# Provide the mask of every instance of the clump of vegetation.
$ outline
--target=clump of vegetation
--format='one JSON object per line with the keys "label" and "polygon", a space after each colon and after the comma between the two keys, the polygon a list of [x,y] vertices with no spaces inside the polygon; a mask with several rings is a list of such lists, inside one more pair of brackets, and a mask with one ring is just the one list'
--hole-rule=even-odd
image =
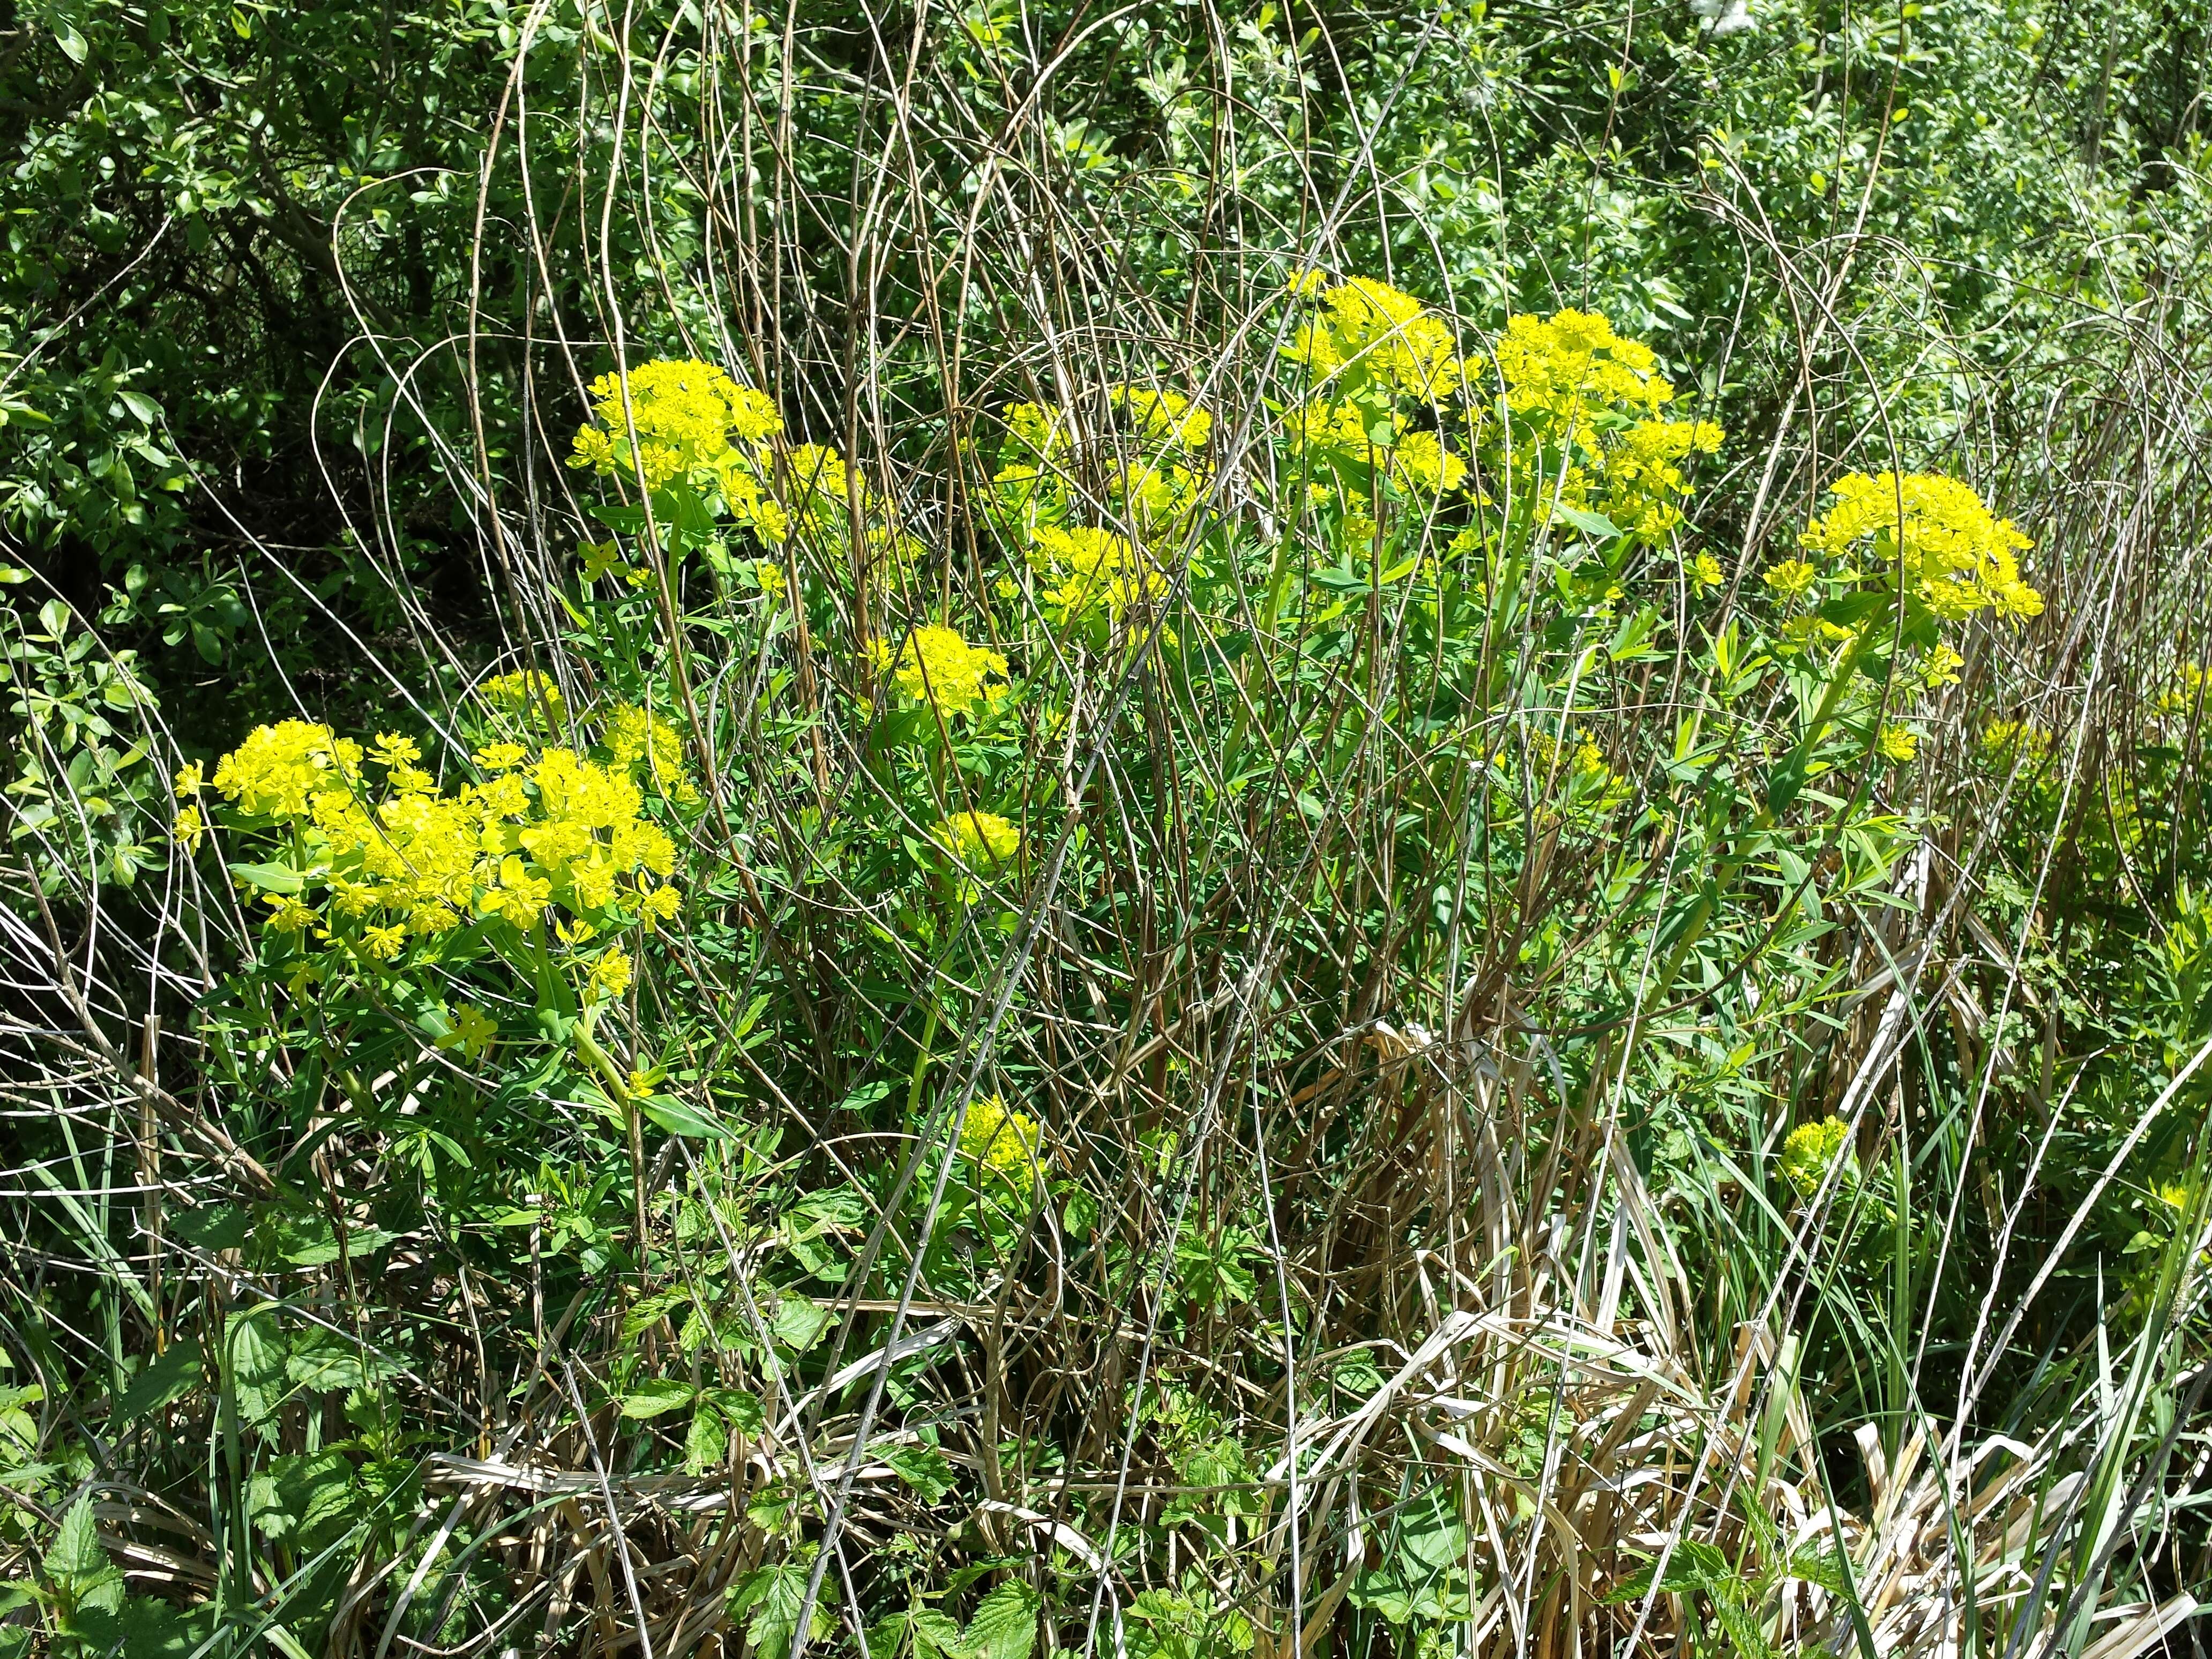
{"label": "clump of vegetation", "polygon": [[[559,7],[406,20],[372,102],[476,88],[486,123],[425,143],[476,179],[348,221],[222,325],[296,355],[283,309],[354,295],[370,352],[332,383],[358,477],[331,472],[345,530],[306,545],[181,416],[162,461],[241,541],[203,559],[189,502],[94,513],[83,361],[9,389],[11,685],[4,937],[11,1271],[0,1291],[0,1655],[572,1652],[1016,1659],[1060,1649],[1161,1659],[1380,1654],[2179,1651],[2212,1570],[2203,1503],[2212,1196],[2203,726],[2203,165],[2185,118],[2154,143],[2137,115],[2166,94],[2112,12],[2091,155],[2044,125],[1974,118],[2036,36],[1998,9],[1844,21],[1778,6],[1642,22],[1493,15],[1056,18],[988,6],[855,36],[842,18],[694,11],[653,23]],[[303,153],[331,110],[279,72],[347,25],[240,14],[230,36],[98,8],[32,24],[56,85],[260,65]],[[288,368],[241,422],[270,458],[341,429],[285,407]],[[278,222],[321,177],[299,156],[232,183]],[[200,207],[167,276],[266,262],[258,229],[212,254]],[[23,117],[30,177],[106,137]],[[410,240],[446,297],[342,280],[409,270]],[[367,155],[325,165],[371,199],[392,182]],[[118,392],[106,442],[166,418]]]}

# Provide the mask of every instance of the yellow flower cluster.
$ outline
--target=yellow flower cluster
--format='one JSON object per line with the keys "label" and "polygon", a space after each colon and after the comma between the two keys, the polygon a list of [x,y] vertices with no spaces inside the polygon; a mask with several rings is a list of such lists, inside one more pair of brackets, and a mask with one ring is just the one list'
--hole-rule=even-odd
{"label": "yellow flower cluster", "polygon": [[1170,443],[1193,453],[1203,449],[1209,440],[1213,422],[1212,413],[1176,391],[1118,384],[1109,389],[1110,402],[1127,411],[1139,434],[1152,441]]}
{"label": "yellow flower cluster", "polygon": [[973,1099],[963,1123],[958,1145],[959,1154],[981,1170],[1024,1185],[1032,1178],[1042,1145],[1041,1129],[1034,1119],[1018,1110],[1007,1108],[998,1094]]}
{"label": "yellow flower cluster", "polygon": [[1030,401],[1007,404],[1002,412],[1012,447],[1036,461],[1049,461],[1063,453],[1070,441],[1066,421],[1061,412]]}
{"label": "yellow flower cluster", "polygon": [[1674,398],[1672,384],[1655,373],[1656,356],[1646,345],[1617,336],[1603,314],[1563,309],[1545,320],[1532,314],[1515,315],[1492,346],[1509,410],[1548,422],[1553,438],[1589,448],[1595,447],[1592,416],[1608,412],[1653,414]]}
{"label": "yellow flower cluster", "polygon": [[1984,726],[1980,740],[1984,757],[1991,763],[2009,766],[2017,762],[2032,769],[2049,759],[2054,745],[2054,734],[2049,728],[2030,722],[2011,720],[1997,720]]}
{"label": "yellow flower cluster", "polygon": [[1002,864],[1012,858],[1018,850],[1022,838],[1020,830],[1001,816],[984,811],[961,811],[939,823],[932,832],[934,839],[965,865]]}
{"label": "yellow flower cluster", "polygon": [[1951,622],[1987,608],[2006,620],[2021,620],[2040,613],[2042,596],[2021,578],[2016,556],[2032,544],[2010,521],[1994,517],[1971,486],[1942,475],[1851,474],[1835,484],[1836,503],[1826,515],[1815,519],[1802,538],[1807,549],[1832,556],[1844,556],[1870,539],[1875,560],[1896,571],[1906,593],[1940,620]]}
{"label": "yellow flower cluster", "polygon": [[932,624],[914,629],[896,655],[883,641],[871,641],[871,654],[878,671],[890,671],[898,692],[912,703],[932,702],[944,715],[973,714],[979,705],[988,707],[1006,691],[1007,659],[1001,653],[984,647],[969,645],[956,629]]}
{"label": "yellow flower cluster", "polygon": [[1780,1160],[1781,1170],[1802,1195],[1810,1199],[1819,1189],[1844,1152],[1848,1129],[1842,1121],[1832,1115],[1823,1120],[1800,1125],[1786,1137]]}
{"label": "yellow flower cluster", "polygon": [[[547,747],[535,757],[516,744],[488,744],[477,757],[490,775],[447,795],[416,763],[416,745],[404,738],[380,736],[368,751],[320,725],[289,720],[258,728],[218,763],[212,784],[249,828],[284,828],[304,858],[299,892],[272,895],[271,928],[295,933],[314,927],[328,938],[337,920],[357,923],[360,950],[378,960],[397,957],[410,938],[437,939],[473,919],[501,918],[526,931],[553,905],[587,918],[632,902],[647,916],[672,915],[678,894],[653,879],[672,871],[675,851],[667,833],[642,816],[643,799],[627,764],[602,765],[562,747]],[[327,913],[307,898],[319,887],[327,898]],[[192,818],[179,833],[198,834],[198,813]]]}
{"label": "yellow flower cluster", "polygon": [[[599,376],[589,387],[595,416],[576,432],[568,465],[603,475],[641,471],[648,489],[658,489],[675,477],[703,471],[720,475],[728,471],[736,454],[732,440],[756,456],[783,429],[781,418],[768,395],[738,385],[723,369],[694,360],[659,360],[629,371],[626,401],[623,375],[611,373]],[[634,431],[636,447],[633,462],[630,437]]]}
{"label": "yellow flower cluster", "polygon": [[1682,521],[1680,502],[1692,492],[1680,465],[1690,453],[1716,453],[1724,436],[1719,426],[1709,422],[1644,420],[1633,424],[1604,454],[1605,512],[1620,528],[1650,545],[1662,541]]}
{"label": "yellow flower cluster", "polygon": [[1357,277],[1321,293],[1319,312],[1302,323],[1287,350],[1291,359],[1306,368],[1316,383],[1339,383],[1353,389],[1372,386],[1391,395],[1405,395],[1434,406],[1461,390],[1465,373],[1452,327],[1413,296],[1374,279]]}
{"label": "yellow flower cluster", "polygon": [[1513,457],[1517,488],[1538,490],[1540,520],[1549,521],[1554,503],[1601,513],[1623,533],[1650,546],[1663,541],[1682,521],[1681,504],[1692,492],[1681,465],[1690,455],[1717,453],[1725,434],[1713,422],[1658,418],[1675,394],[1671,383],[1656,372],[1656,358],[1647,346],[1617,335],[1603,314],[1565,309],[1544,319],[1530,314],[1515,315],[1493,346],[1506,411],[1529,423],[1541,442],[1553,447],[1558,459],[1517,447]]}
{"label": "yellow flower cluster", "polygon": [[615,766],[634,776],[641,771],[660,792],[679,803],[688,804],[698,799],[698,792],[689,778],[684,763],[684,741],[674,726],[638,705],[617,704],[606,719],[604,742]]}
{"label": "yellow flower cluster", "polygon": [[[881,507],[837,451],[815,443],[796,445],[778,459],[775,447],[785,425],[771,398],[738,384],[720,368],[690,360],[659,360],[630,371],[626,403],[620,376],[605,374],[591,384],[594,416],[576,432],[569,465],[605,476],[642,474],[648,489],[657,491],[679,478],[715,492],[733,519],[771,544],[781,544],[797,526],[815,535],[841,533],[856,495],[866,518],[878,518]],[[909,553],[911,540],[885,525],[870,523],[866,534],[890,560]],[[586,564],[587,581],[614,568],[611,553]]]}
{"label": "yellow flower cluster", "polygon": [[548,675],[536,670],[522,670],[492,677],[481,683],[480,694],[493,708],[514,720],[548,725],[557,724],[566,720],[568,706],[558,685]]}
{"label": "yellow flower cluster", "polygon": [[289,719],[273,726],[259,726],[236,749],[219,760],[214,781],[215,787],[242,811],[253,817],[292,817],[304,814],[315,794],[333,789],[348,790],[357,783],[363,750],[356,741],[335,738],[328,726]]}
{"label": "yellow flower cluster", "polygon": [[1426,429],[1408,429],[1405,422],[1391,415],[1372,416],[1357,403],[1315,398],[1290,412],[1289,434],[1295,445],[1333,453],[1360,463],[1379,466],[1400,489],[1418,498],[1437,497],[1459,489],[1468,477],[1466,459],[1449,450],[1438,433]]}
{"label": "yellow flower cluster", "polygon": [[2182,662],[2176,670],[2173,682],[2157,698],[2154,707],[2158,715],[2167,718],[2193,714],[2203,696],[2207,673],[2203,666],[2191,662]]}
{"label": "yellow flower cluster", "polygon": [[1103,612],[1117,623],[1130,608],[1154,604],[1165,597],[1171,586],[1166,573],[1121,535],[1096,527],[1065,527],[1046,525],[1033,531],[1032,563],[1054,584],[1043,596],[1048,611],[1064,624]]}
{"label": "yellow flower cluster", "polygon": [[1438,434],[1427,429],[1406,432],[1395,444],[1390,459],[1392,478],[1412,493],[1422,496],[1438,496],[1458,489],[1466,479],[1468,469],[1465,460],[1447,450]]}

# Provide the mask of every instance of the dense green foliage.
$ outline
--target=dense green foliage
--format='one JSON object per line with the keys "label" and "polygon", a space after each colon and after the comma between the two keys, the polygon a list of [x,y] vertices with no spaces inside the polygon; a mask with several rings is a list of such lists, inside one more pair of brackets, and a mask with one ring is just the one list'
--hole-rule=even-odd
{"label": "dense green foliage", "polygon": [[0,1655],[585,1651],[1025,1659],[1042,1645],[1163,1659],[1604,1651],[2179,1652],[2212,1571],[2204,1308],[2212,1245],[2212,823],[2203,784],[2212,168],[2203,142],[2207,20],[2133,0],[1665,7],[963,9],[214,6],[69,0],[0,22],[0,489],[5,1273],[0,1288]]}

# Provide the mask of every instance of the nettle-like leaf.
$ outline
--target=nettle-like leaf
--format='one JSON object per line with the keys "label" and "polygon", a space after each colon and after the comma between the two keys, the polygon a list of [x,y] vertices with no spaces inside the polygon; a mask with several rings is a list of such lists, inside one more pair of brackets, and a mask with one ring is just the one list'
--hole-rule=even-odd
{"label": "nettle-like leaf", "polygon": [[264,1428],[274,1419],[289,1391],[283,1335],[276,1327],[273,1310],[265,1307],[233,1315],[226,1326],[225,1339],[231,1390],[241,1418],[252,1426]]}
{"label": "nettle-like leaf", "polygon": [[622,1398],[619,1408],[622,1417],[636,1419],[651,1419],[689,1407],[697,1396],[697,1389],[690,1382],[676,1378],[654,1378],[645,1380]]}
{"label": "nettle-like leaf", "polygon": [[201,1383],[204,1375],[200,1351],[196,1344],[179,1340],[141,1366],[114,1400],[113,1416],[118,1424],[135,1421],[169,1405]]}
{"label": "nettle-like leaf", "polygon": [[1202,1309],[1251,1303],[1258,1291],[1255,1265],[1264,1250],[1257,1234],[1244,1226],[1228,1226],[1211,1239],[1185,1235],[1176,1242],[1176,1265],[1180,1286],[1191,1302]]}
{"label": "nettle-like leaf", "polygon": [[[765,1658],[788,1654],[798,1627],[815,1551],[811,1545],[801,1547],[786,1561],[763,1566],[746,1575],[731,1591],[728,1605],[730,1617],[742,1622],[752,1647]],[[828,1634],[834,1622],[828,1607],[832,1596],[832,1582],[826,1575],[809,1625],[809,1640],[818,1640]]]}
{"label": "nettle-like leaf", "polygon": [[1043,1601],[1039,1592],[1022,1580],[1008,1579],[983,1597],[969,1622],[963,1643],[965,1651],[975,1659],[1029,1659],[1036,1641],[1037,1620]]}
{"label": "nettle-like leaf", "polygon": [[924,1501],[933,1503],[954,1487],[957,1479],[952,1465],[939,1449],[926,1443],[896,1446],[884,1453],[884,1461]]}
{"label": "nettle-like leaf", "polygon": [[66,1514],[52,1542],[40,1561],[40,1573],[57,1599],[66,1623],[86,1610],[112,1615],[122,1607],[125,1580],[99,1539],[89,1496],[80,1499]]}

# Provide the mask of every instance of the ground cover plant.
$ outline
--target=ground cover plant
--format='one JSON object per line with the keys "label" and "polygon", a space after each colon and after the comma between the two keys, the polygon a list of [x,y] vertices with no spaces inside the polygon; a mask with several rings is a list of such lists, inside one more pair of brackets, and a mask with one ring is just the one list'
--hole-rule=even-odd
{"label": "ground cover plant", "polygon": [[68,1654],[848,1653],[858,1659],[1778,1653],[2134,1656],[2195,1650],[2208,1580],[2212,915],[2203,792],[2206,229],[2199,23],[2150,10],[1713,5],[1668,12],[1020,8],[939,12],[459,6],[374,17],[219,8],[31,7],[4,33],[15,149],[0,385],[8,676],[0,1320],[0,1651]]}

